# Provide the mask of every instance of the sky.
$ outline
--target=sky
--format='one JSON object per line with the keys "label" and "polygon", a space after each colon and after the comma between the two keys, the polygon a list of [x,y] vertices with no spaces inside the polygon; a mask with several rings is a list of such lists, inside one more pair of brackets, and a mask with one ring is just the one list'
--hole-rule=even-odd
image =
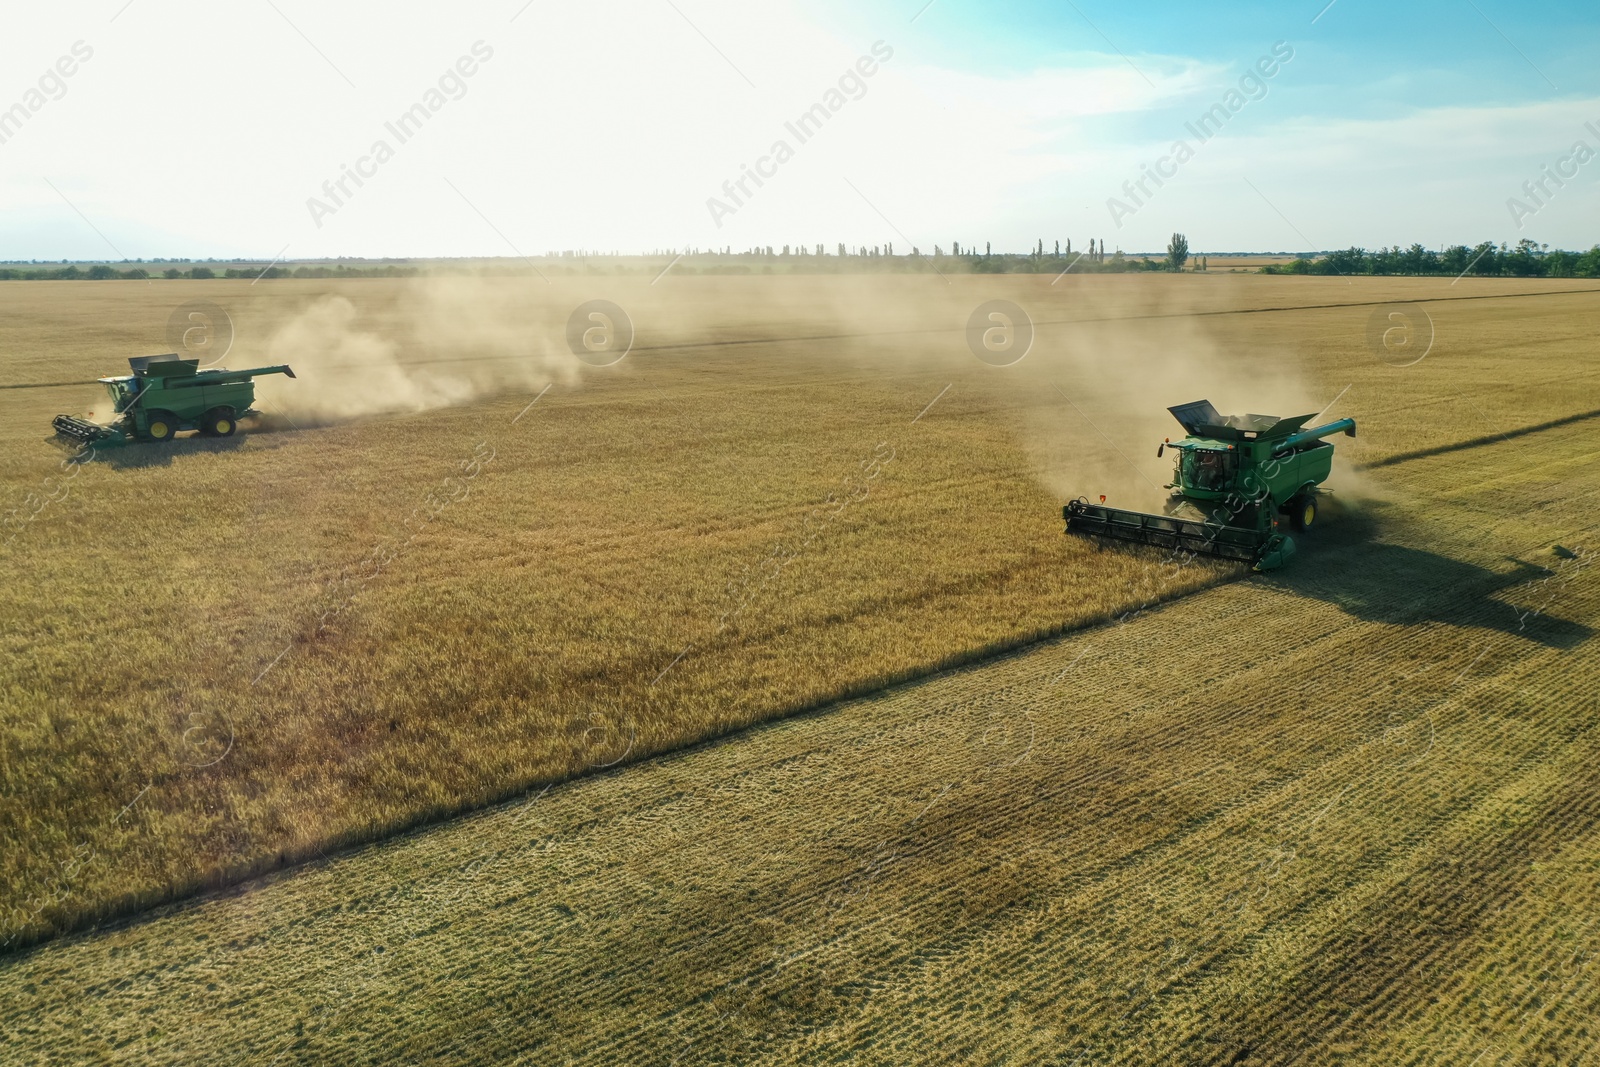
{"label": "sky", "polygon": [[1196,253],[1532,241],[1580,250],[1599,241],[1600,137],[1600,8],[1586,2],[1299,0],[1221,4],[936,0],[628,0],[325,4],[302,0],[93,0],[12,10],[0,48],[0,260],[510,256],[574,249],[636,253],[661,249],[893,244],[896,252],[988,244],[1001,251],[1103,239],[1110,250],[1158,251],[1180,230]]}

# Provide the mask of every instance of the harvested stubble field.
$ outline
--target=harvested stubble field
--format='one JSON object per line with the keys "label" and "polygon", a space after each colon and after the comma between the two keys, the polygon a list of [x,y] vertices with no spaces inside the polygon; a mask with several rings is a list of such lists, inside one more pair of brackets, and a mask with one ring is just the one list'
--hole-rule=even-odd
{"label": "harvested stubble field", "polygon": [[[1596,295],[1526,295],[1561,288],[1383,279],[958,279],[926,304],[898,279],[867,308],[824,281],[777,306],[760,279],[687,283],[671,296],[715,329],[665,325],[622,363],[526,390],[437,411],[263,434],[232,448],[179,442],[165,463],[90,466],[8,546],[5,883],[14,901],[63,887],[34,918],[57,924],[595,767],[669,748],[981,649],[1097,619],[1235,575],[1064,540],[1053,516],[1063,492],[1108,489],[1141,504],[1165,404],[1209,393],[1226,408],[1306,390],[1361,420],[1362,498],[1284,574],[1225,586],[1005,658],[775,724],[734,741],[605,772],[487,812],[101,932],[64,939],[0,963],[0,1013],[25,1057],[363,1062],[379,1035],[392,1056],[445,1061],[881,1060],[1465,1062],[1489,1048],[1528,1062],[1571,1062],[1593,1052],[1596,838],[1593,510],[1600,483],[1591,421],[1515,431],[1600,409],[1600,371],[1588,346]],[[316,635],[327,580],[360,561],[481,440],[496,458]],[[1013,368],[977,364],[959,338],[969,308],[994,295],[1022,302],[1042,324],[1033,353]],[[88,299],[106,334],[51,366],[12,356],[17,381],[104,372],[106,337],[139,350],[136,287],[106,286]],[[1439,334],[1426,361],[1391,368],[1365,347],[1370,300],[1426,299]],[[5,394],[9,486],[45,477],[37,430],[66,399],[43,388]],[[249,304],[235,318],[289,319],[321,289],[193,287]],[[804,518],[883,444],[894,450],[861,495],[820,526]],[[402,326],[404,292],[373,285],[351,301]],[[182,738],[225,707],[233,744],[223,759],[209,731]],[[1196,308],[1302,310],[1188,317]]]}

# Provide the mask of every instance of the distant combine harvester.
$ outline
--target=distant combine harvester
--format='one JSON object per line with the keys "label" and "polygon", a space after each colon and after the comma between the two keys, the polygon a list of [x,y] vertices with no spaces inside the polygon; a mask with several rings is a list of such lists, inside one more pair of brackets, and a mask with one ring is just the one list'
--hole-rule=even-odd
{"label": "distant combine harvester", "polygon": [[232,437],[241,418],[261,414],[255,410],[254,376],[280,373],[295,378],[288,364],[239,370],[198,369],[198,359],[185,359],[173,354],[129,358],[132,375],[97,378],[106,388],[113,402],[114,417],[104,424],[69,415],[59,415],[52,421],[57,434],[98,446],[118,446],[134,441],[167,442],[182,430],[198,430],[207,437]]}

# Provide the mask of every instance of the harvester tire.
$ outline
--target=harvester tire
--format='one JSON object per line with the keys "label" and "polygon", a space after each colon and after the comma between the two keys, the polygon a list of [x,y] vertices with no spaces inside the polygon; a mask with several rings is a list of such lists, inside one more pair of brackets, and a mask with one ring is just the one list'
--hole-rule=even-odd
{"label": "harvester tire", "polygon": [[177,432],[178,420],[170,412],[158,411],[149,412],[146,433],[149,440],[157,442],[167,442],[172,440]]}
{"label": "harvester tire", "polygon": [[202,431],[204,435],[212,437],[228,437],[233,435],[237,428],[237,422],[232,409],[222,408],[207,413],[202,422]]}
{"label": "harvester tire", "polygon": [[1317,502],[1314,496],[1308,494],[1300,497],[1291,505],[1291,524],[1296,531],[1303,531],[1311,528],[1315,523],[1318,511]]}

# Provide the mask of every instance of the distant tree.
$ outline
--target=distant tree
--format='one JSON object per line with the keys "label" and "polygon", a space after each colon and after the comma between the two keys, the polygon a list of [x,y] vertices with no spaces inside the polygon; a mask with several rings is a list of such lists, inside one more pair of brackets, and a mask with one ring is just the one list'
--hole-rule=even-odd
{"label": "distant tree", "polygon": [[96,265],[89,268],[87,274],[87,278],[91,280],[106,280],[115,278],[119,275],[113,268],[107,265]]}
{"label": "distant tree", "polygon": [[1167,260],[1170,271],[1181,271],[1189,256],[1189,245],[1186,237],[1180,233],[1174,233],[1167,249]]}
{"label": "distant tree", "polygon": [[1419,243],[1414,243],[1402,254],[1403,269],[1406,274],[1417,275],[1433,273],[1437,270],[1437,255]]}
{"label": "distant tree", "polygon": [[988,257],[992,254],[991,249],[991,243],[986,241],[984,257]]}
{"label": "distant tree", "polygon": [[1525,238],[1518,241],[1517,247],[1503,257],[1505,270],[1516,277],[1530,277],[1541,273],[1541,264],[1537,246],[1531,239]]}
{"label": "distant tree", "polygon": [[1321,261],[1329,264],[1332,273],[1348,276],[1371,272],[1372,265],[1369,261],[1367,250],[1353,245],[1350,249],[1332,251]]}
{"label": "distant tree", "polygon": [[1060,241],[1056,240],[1054,244],[1054,252],[1055,256],[1059,257],[1061,253]]}
{"label": "distant tree", "polygon": [[1569,278],[1575,276],[1575,267],[1579,260],[1575,254],[1560,250],[1545,255],[1543,262],[1545,276],[1557,278]]}
{"label": "distant tree", "polygon": [[193,279],[211,279],[215,277],[215,273],[210,268],[197,266],[190,271],[188,276]]}
{"label": "distant tree", "polygon": [[1501,273],[1500,266],[1493,242],[1484,242],[1473,248],[1473,263],[1469,270],[1476,275],[1485,276]]}
{"label": "distant tree", "polygon": [[1439,265],[1442,272],[1454,275],[1458,275],[1465,271],[1471,260],[1473,253],[1471,249],[1466,246],[1457,244],[1446,248],[1440,256]]}

